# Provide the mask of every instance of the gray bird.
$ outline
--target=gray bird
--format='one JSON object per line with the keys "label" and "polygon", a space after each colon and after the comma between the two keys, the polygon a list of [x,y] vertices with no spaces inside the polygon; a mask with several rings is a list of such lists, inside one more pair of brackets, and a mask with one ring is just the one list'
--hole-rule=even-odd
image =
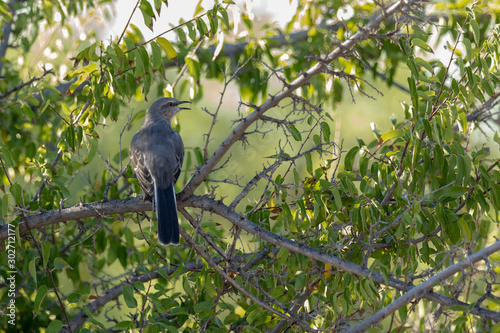
{"label": "gray bird", "polygon": [[162,245],[179,244],[180,240],[177,212],[176,197],[174,186],[180,174],[184,155],[184,149],[182,140],[179,134],[171,128],[171,120],[181,110],[190,108],[179,107],[179,105],[190,102],[182,101],[172,98],[162,98],[154,102],[146,114],[144,124],[138,132],[134,135],[129,148],[131,160],[138,180],[145,195],[144,199],[154,202],[158,224],[158,233],[159,241]]}

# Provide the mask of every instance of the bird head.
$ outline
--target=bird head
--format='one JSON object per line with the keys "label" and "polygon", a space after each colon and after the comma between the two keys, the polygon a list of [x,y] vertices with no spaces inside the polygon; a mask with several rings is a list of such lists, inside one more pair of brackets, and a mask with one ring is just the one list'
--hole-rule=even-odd
{"label": "bird head", "polygon": [[157,113],[170,120],[178,113],[182,110],[189,109],[185,107],[180,107],[181,104],[192,103],[188,101],[180,101],[174,98],[169,97],[167,98],[163,98],[159,99],[153,103],[148,112],[149,113]]}

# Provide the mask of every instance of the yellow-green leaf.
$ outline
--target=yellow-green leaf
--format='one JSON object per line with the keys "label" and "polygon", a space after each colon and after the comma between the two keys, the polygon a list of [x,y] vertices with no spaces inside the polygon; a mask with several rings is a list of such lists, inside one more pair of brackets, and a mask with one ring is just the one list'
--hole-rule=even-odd
{"label": "yellow-green leaf", "polygon": [[221,51],[224,44],[224,35],[223,31],[220,31],[218,35],[218,43],[213,56],[212,61],[215,61],[220,52]]}
{"label": "yellow-green leaf", "polygon": [[381,141],[383,141],[384,142],[393,138],[401,137],[402,136],[404,132],[401,130],[392,130],[388,132],[387,132],[381,136]]}
{"label": "yellow-green leaf", "polygon": [[470,229],[466,221],[462,218],[461,218],[458,220],[461,231],[462,229],[462,234],[466,236],[467,241],[471,241],[472,239],[472,237]]}
{"label": "yellow-green leaf", "polygon": [[415,58],[416,63],[420,66],[425,68],[426,69],[431,73],[434,74],[434,71],[432,66],[426,61],[421,58],[417,57],[418,58]]}
{"label": "yellow-green leaf", "polygon": [[162,37],[158,37],[156,40],[156,41],[165,52],[167,56],[169,59],[173,59],[177,58],[177,53],[170,42],[166,39]]}
{"label": "yellow-green leaf", "polygon": [[470,25],[472,29],[473,34],[476,45],[479,45],[480,41],[480,35],[478,23],[474,20],[473,19],[470,23]]}
{"label": "yellow-green leaf", "polygon": [[411,44],[412,42],[412,46],[417,46],[424,50],[428,52],[434,53],[432,49],[427,43],[422,40],[418,38],[413,38]]}
{"label": "yellow-green leaf", "polygon": [[63,269],[68,268],[72,269],[72,267],[63,259],[59,257],[56,257],[54,260],[54,269]]}
{"label": "yellow-green leaf", "polygon": [[48,292],[48,287],[45,285],[43,285],[39,287],[37,293],[35,297],[34,308],[34,313],[37,314],[40,310],[41,305],[44,299]]}

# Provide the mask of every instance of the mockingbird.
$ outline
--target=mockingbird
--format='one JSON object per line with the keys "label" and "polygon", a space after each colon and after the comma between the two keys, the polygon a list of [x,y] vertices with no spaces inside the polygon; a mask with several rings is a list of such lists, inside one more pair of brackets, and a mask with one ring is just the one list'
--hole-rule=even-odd
{"label": "mockingbird", "polygon": [[180,175],[184,154],[183,142],[180,136],[171,126],[171,120],[180,111],[187,108],[179,107],[180,104],[191,102],[182,101],[172,98],[162,98],[154,102],[146,114],[144,123],[140,130],[134,135],[129,148],[131,160],[137,177],[145,195],[145,200],[153,201],[158,222],[158,231],[159,241],[162,245],[179,244],[180,239],[176,200],[174,185]]}

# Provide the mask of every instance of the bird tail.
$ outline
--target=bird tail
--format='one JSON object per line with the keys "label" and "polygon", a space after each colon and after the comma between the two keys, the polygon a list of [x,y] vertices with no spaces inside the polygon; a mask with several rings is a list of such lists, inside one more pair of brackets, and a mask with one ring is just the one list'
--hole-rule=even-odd
{"label": "bird tail", "polygon": [[165,188],[159,188],[155,183],[155,198],[156,212],[158,223],[158,235],[160,244],[165,245],[173,244],[176,245],[180,243],[179,224],[177,214],[177,207],[174,186],[170,185]]}

